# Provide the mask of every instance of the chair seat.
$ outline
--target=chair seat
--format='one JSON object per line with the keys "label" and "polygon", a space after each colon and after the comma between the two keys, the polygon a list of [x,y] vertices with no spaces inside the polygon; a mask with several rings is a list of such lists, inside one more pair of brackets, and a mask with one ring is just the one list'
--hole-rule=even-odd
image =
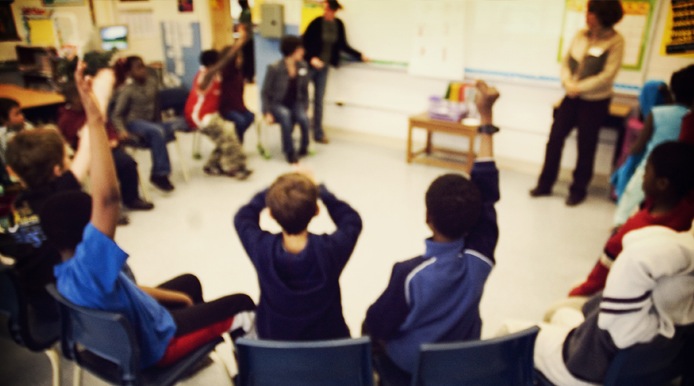
{"label": "chair seat", "polygon": [[[152,366],[140,372],[140,379],[138,384],[143,385],[172,385],[187,375],[191,375],[195,372],[190,369],[196,369],[195,365],[207,358],[217,345],[224,341],[219,337],[200,347],[177,362],[171,365],[164,367]],[[104,381],[115,384],[121,384],[121,378],[120,368],[115,364],[84,349],[81,349],[76,352],[76,360],[79,365]]]}

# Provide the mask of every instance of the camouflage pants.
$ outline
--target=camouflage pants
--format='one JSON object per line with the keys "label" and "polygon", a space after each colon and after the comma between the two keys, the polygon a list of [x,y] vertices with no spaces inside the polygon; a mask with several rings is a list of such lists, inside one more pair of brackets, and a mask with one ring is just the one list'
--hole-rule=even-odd
{"label": "camouflage pants", "polygon": [[208,160],[205,166],[207,168],[217,168],[226,173],[232,173],[246,168],[246,157],[240,144],[236,136],[234,123],[225,119],[221,118],[218,114],[214,114],[212,118],[204,126],[199,132],[209,137],[214,143],[215,147]]}

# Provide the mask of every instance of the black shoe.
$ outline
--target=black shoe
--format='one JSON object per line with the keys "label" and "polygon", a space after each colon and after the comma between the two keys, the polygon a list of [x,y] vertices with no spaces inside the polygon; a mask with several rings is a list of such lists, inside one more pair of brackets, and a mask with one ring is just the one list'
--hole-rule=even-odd
{"label": "black shoe", "polygon": [[131,202],[124,205],[129,209],[132,210],[139,210],[146,211],[150,210],[154,208],[154,204],[146,201],[141,198],[138,197],[138,198]]}
{"label": "black shoe", "polygon": [[566,205],[571,207],[576,206],[582,203],[586,199],[586,195],[584,193],[583,195],[579,194],[570,194],[567,198],[565,202]]}
{"label": "black shoe", "polygon": [[151,183],[161,190],[167,192],[174,190],[174,187],[171,183],[168,177],[169,176],[154,176],[154,175],[150,177],[150,179]]}
{"label": "black shoe", "polygon": [[286,159],[289,164],[294,164],[298,163],[298,157],[293,153],[289,154],[286,154]]}
{"label": "black shoe", "polygon": [[120,213],[118,218],[117,225],[120,226],[128,225],[130,222],[129,217],[124,213]]}
{"label": "black shoe", "polygon": [[301,149],[298,153],[299,157],[304,157],[308,155],[308,153],[307,149]]}
{"label": "black shoe", "polygon": [[533,197],[540,197],[553,195],[551,189],[548,189],[542,188],[538,186],[529,191],[530,196]]}

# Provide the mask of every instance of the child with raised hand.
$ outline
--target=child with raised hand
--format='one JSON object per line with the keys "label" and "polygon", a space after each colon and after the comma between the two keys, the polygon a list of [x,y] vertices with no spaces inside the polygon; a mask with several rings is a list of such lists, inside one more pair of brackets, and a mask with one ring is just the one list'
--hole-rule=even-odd
{"label": "child with raised hand", "polygon": [[122,313],[135,328],[141,353],[141,367],[172,364],[201,345],[232,329],[241,322],[247,322],[246,318],[236,317],[239,312],[254,310],[253,301],[246,295],[240,294],[227,296],[208,303],[203,302],[200,282],[194,275],[182,275],[155,288],[139,287],[122,272],[128,255],[113,241],[121,202],[115,170],[106,134],[104,117],[91,89],[90,78],[84,76],[85,64],[79,63],[75,79],[87,117],[87,124],[92,155],[89,167],[93,199],[81,192],[62,193],[54,196],[46,202],[40,215],[46,236],[61,252],[63,262],[55,267],[56,286],[61,295],[79,306]]}
{"label": "child with raised hand", "polygon": [[364,334],[371,336],[374,346],[374,362],[385,384],[409,384],[421,344],[452,341],[480,339],[482,321],[479,312],[479,306],[485,282],[495,262],[494,253],[498,238],[498,229],[494,204],[499,200],[498,171],[493,160],[492,134],[498,130],[492,123],[492,107],[499,95],[498,91],[482,81],[477,81],[476,104],[481,117],[480,136],[480,150],[469,179],[463,175],[450,173],[439,177],[431,183],[425,195],[426,209],[425,220],[433,235],[425,241],[426,247],[423,255],[394,265],[389,283],[382,295],[368,309],[364,323]]}
{"label": "child with raised hand", "polygon": [[[259,338],[263,339],[300,341],[333,339],[350,337],[350,333],[343,316],[339,278],[352,253],[362,228],[362,222],[359,215],[350,205],[334,196],[324,184],[319,184],[304,170],[279,176],[269,188],[256,194],[249,203],[240,208],[234,219],[234,224],[241,241],[256,270],[261,293],[257,311],[256,326]],[[319,213],[318,198],[323,202],[337,228],[332,234],[311,234],[307,228],[313,217]],[[282,228],[282,233],[274,234],[261,229],[259,222],[261,212],[266,208]]]}
{"label": "child with raised hand", "polygon": [[246,166],[246,157],[237,137],[234,123],[221,116],[219,112],[221,100],[225,97],[221,93],[222,80],[220,74],[223,68],[231,61],[236,58],[246,39],[245,29],[241,28],[239,37],[234,45],[226,48],[222,56],[215,50],[207,50],[202,52],[200,56],[201,68],[196,75],[193,81],[193,85],[186,102],[184,110],[185,119],[191,128],[198,128],[202,134],[206,135],[215,143],[215,147],[204,167],[205,174],[214,175],[224,175],[244,180],[252,173]]}
{"label": "child with raised hand", "polygon": [[622,241],[625,235],[631,231],[651,225],[661,225],[677,231],[683,231],[689,229],[694,218],[694,202],[690,199],[694,186],[694,145],[679,142],[666,142],[659,145],[651,152],[646,164],[642,186],[646,199],[644,207],[625,222],[606,243],[602,254],[585,281],[571,290],[568,296],[591,296],[604,288],[610,268],[622,250]]}

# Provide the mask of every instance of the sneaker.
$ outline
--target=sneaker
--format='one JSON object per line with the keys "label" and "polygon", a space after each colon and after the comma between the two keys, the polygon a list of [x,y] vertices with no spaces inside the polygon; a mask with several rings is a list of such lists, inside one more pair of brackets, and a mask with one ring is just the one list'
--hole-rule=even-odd
{"label": "sneaker", "polygon": [[330,142],[328,138],[324,136],[325,137],[323,137],[316,139],[315,138],[315,142],[322,144],[329,144]]}
{"label": "sneaker", "polygon": [[537,197],[550,196],[552,193],[551,189],[546,189],[538,186],[529,191],[530,196],[533,197]]}
{"label": "sneaker", "polygon": [[233,177],[237,178],[237,179],[242,181],[247,179],[252,173],[254,171],[244,168],[234,173]]}
{"label": "sneaker", "polygon": [[154,204],[146,201],[139,197],[132,202],[125,204],[126,207],[131,210],[139,210],[146,211],[150,210],[154,208]]}
{"label": "sneaker", "polygon": [[223,174],[223,172],[217,167],[209,166],[205,166],[203,169],[204,173],[211,176],[219,176]]}
{"label": "sneaker", "polygon": [[168,177],[169,176],[156,176],[154,175],[150,177],[150,182],[156,187],[161,190],[167,192],[173,191],[174,187],[171,183]]}

